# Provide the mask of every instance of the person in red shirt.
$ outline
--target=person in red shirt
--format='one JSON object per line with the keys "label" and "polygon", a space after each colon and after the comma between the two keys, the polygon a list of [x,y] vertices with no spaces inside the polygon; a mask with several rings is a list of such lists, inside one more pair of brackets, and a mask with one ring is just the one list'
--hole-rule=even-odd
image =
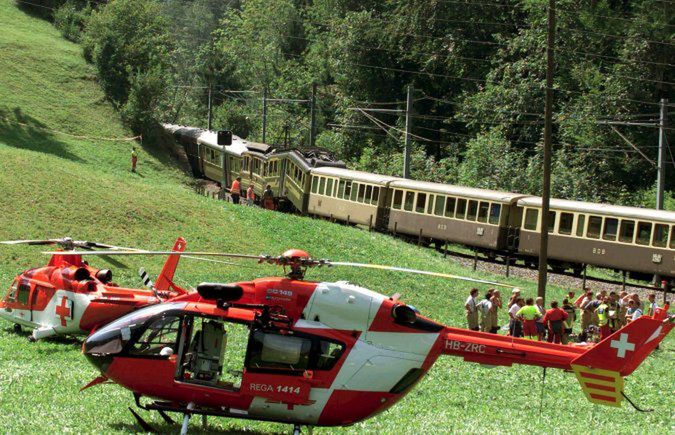
{"label": "person in red shirt", "polygon": [[541,322],[546,326],[548,326],[549,331],[548,342],[561,343],[562,336],[564,327],[563,323],[568,317],[568,313],[558,307],[558,301],[551,301],[551,309],[547,310]]}

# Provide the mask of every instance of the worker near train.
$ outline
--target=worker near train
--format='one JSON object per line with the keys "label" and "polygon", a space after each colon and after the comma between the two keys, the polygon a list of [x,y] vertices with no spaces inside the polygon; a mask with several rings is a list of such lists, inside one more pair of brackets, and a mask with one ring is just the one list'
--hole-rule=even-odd
{"label": "worker near train", "polygon": [[633,299],[628,299],[628,308],[626,312],[626,323],[630,323],[630,322],[638,319],[642,315],[642,311],[638,302]]}
{"label": "worker near train", "polygon": [[268,210],[274,210],[276,209],[274,201],[274,195],[270,185],[268,184],[263,192],[262,197],[263,207]]}
{"label": "worker near train", "polygon": [[536,320],[541,317],[540,311],[534,305],[534,299],[529,297],[526,301],[526,305],[519,310],[516,315],[521,321],[523,325],[523,334],[525,338],[532,340],[538,339],[538,335],[536,323]]}
{"label": "worker near train", "polygon": [[[573,326],[576,319],[576,307],[570,302],[574,299],[566,298],[563,301],[562,310],[566,312],[568,316],[563,322],[563,333],[561,339],[562,344],[568,344],[570,336],[573,334]],[[570,292],[573,297],[574,293]]]}
{"label": "worker near train", "polygon": [[590,290],[585,293],[584,297],[578,306],[581,310],[581,331],[585,331],[592,322],[592,316],[594,307],[589,306],[593,301],[593,294]]}
{"label": "worker near train", "polygon": [[510,320],[509,323],[509,335],[517,338],[523,336],[523,331],[522,324],[520,320],[517,315],[518,311],[525,305],[525,301],[522,297],[518,297],[511,305],[508,312]]}
{"label": "worker near train", "polygon": [[255,197],[254,184],[250,184],[248,188],[247,187],[246,195],[247,205],[249,206],[253,206],[255,201]]}
{"label": "worker near train", "polygon": [[541,315],[537,318],[536,325],[539,341],[543,341],[546,337],[547,333],[547,329],[543,319],[546,313],[546,309],[544,307],[544,301],[542,297],[537,297],[535,306]]}
{"label": "worker near train", "polygon": [[494,290],[490,301],[491,301],[492,306],[491,310],[489,314],[491,317],[491,328],[489,332],[497,334],[500,328],[498,318],[498,312],[502,307],[501,294],[499,290]]}
{"label": "worker near train", "polygon": [[595,311],[598,319],[598,326],[600,329],[600,340],[603,340],[608,337],[611,333],[611,329],[609,323],[609,307],[606,296],[600,296],[599,304]]}
{"label": "worker near train", "polygon": [[135,173],[136,171],[138,156],[135,147],[132,147],[131,156],[131,171]]}
{"label": "worker near train", "polygon": [[653,315],[658,307],[658,305],[655,300],[656,296],[654,293],[648,295],[648,299],[645,303],[645,308],[643,312],[643,315],[653,316]]}
{"label": "worker near train", "polygon": [[547,310],[541,321],[542,324],[548,328],[548,342],[561,343],[564,330],[564,321],[568,318],[568,314],[558,306],[558,301],[553,300],[550,305],[551,309]]}
{"label": "worker near train", "polygon": [[478,294],[478,288],[473,288],[470,292],[470,294],[466,301],[465,306],[465,310],[468,327],[469,330],[479,331],[478,315],[476,298]]}
{"label": "worker near train", "polygon": [[233,182],[231,187],[230,190],[230,194],[232,198],[232,202],[235,204],[239,204],[240,200],[241,192],[241,177],[237,177]]}

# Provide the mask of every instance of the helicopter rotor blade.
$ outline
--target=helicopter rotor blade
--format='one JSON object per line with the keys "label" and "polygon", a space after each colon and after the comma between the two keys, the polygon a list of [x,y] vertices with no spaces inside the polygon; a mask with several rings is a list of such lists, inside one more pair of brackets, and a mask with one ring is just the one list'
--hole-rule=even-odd
{"label": "helicopter rotor blade", "polygon": [[62,239],[44,239],[42,240],[18,240],[4,241],[0,241],[0,244],[11,245],[27,244],[28,245],[51,245],[56,244]]}
{"label": "helicopter rotor blade", "polygon": [[74,251],[66,252],[56,251],[52,252],[46,251],[42,254],[53,255],[86,255],[90,256],[117,255],[132,256],[130,255],[153,256],[178,255],[190,258],[190,256],[213,256],[220,257],[239,258],[259,260],[267,258],[266,256],[260,255],[238,254],[214,252],[195,252],[159,251],[135,250],[127,250],[123,251],[119,250],[109,250],[105,251]]}
{"label": "helicopter rotor blade", "polygon": [[485,280],[474,278],[457,275],[414,269],[392,266],[381,265],[366,263],[338,262],[328,261],[326,263],[327,266],[340,266],[371,269],[384,270],[408,273],[438,277],[442,278],[462,280],[481,284],[485,284],[502,287],[513,288],[514,286],[512,285]]}

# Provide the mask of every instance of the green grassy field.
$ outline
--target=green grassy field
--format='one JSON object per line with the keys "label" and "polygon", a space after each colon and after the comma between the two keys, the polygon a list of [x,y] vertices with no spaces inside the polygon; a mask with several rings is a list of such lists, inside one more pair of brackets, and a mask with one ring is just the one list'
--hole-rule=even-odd
{"label": "green grassy field", "polygon": [[[503,277],[474,274],[437,254],[382,235],[306,218],[229,205],[194,195],[188,186],[189,178],[160,149],[142,148],[138,175],[129,171],[130,143],[71,138],[45,129],[98,137],[130,137],[98,86],[94,70],[83,61],[79,47],[62,39],[51,25],[21,13],[10,0],[0,0],[0,166],[0,239],[56,237],[63,235],[152,249],[168,249],[177,235],[185,236],[191,249],[276,254],[292,246],[308,250],[314,257],[398,265],[499,280]],[[585,433],[591,429],[616,433],[672,433],[675,429],[673,387],[673,338],[627,380],[626,393],[643,406],[656,408],[655,413],[641,414],[626,406],[618,410],[589,404],[572,375],[552,370],[548,372],[540,414],[541,369],[525,367],[487,369],[452,358],[441,359],[416,389],[390,411],[353,427],[316,429],[322,433],[500,432]],[[13,334],[11,324],[3,321],[0,325],[0,433],[42,433],[65,432],[127,433],[141,431],[126,408],[134,404],[131,393],[115,385],[103,385],[79,394],[78,389],[98,374],[80,354],[80,342],[68,338],[28,343],[25,335]],[[312,271],[309,280],[348,280],[386,294],[402,293],[404,299],[435,320],[452,325],[463,325],[462,306],[470,283],[371,271],[333,269]],[[194,285],[201,281],[237,281],[279,273],[272,266],[221,266],[183,261],[179,268],[177,283]],[[7,247],[0,249],[0,286],[4,292],[15,274],[46,261],[39,248]],[[210,418],[211,432],[289,432],[288,425]],[[133,259],[111,266],[118,283],[139,286],[136,271],[140,265],[156,275],[164,259]],[[536,290],[534,282],[509,280],[532,295]],[[179,430],[159,423],[159,418],[145,414],[156,426],[167,432]],[[563,289],[550,287],[551,298],[561,296]],[[200,431],[195,420],[192,433]],[[108,265],[101,259],[93,264]]]}

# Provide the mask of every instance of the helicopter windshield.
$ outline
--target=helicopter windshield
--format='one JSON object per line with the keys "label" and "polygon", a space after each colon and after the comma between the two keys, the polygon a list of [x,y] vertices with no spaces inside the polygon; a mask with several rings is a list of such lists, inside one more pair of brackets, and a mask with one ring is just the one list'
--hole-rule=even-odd
{"label": "helicopter windshield", "polygon": [[184,302],[169,302],[155,305],[130,313],[111,323],[97,331],[88,338],[85,343],[85,354],[107,355],[114,354],[121,352],[125,344],[130,341],[149,319],[161,314],[167,314],[172,311],[181,311],[187,304]]}

